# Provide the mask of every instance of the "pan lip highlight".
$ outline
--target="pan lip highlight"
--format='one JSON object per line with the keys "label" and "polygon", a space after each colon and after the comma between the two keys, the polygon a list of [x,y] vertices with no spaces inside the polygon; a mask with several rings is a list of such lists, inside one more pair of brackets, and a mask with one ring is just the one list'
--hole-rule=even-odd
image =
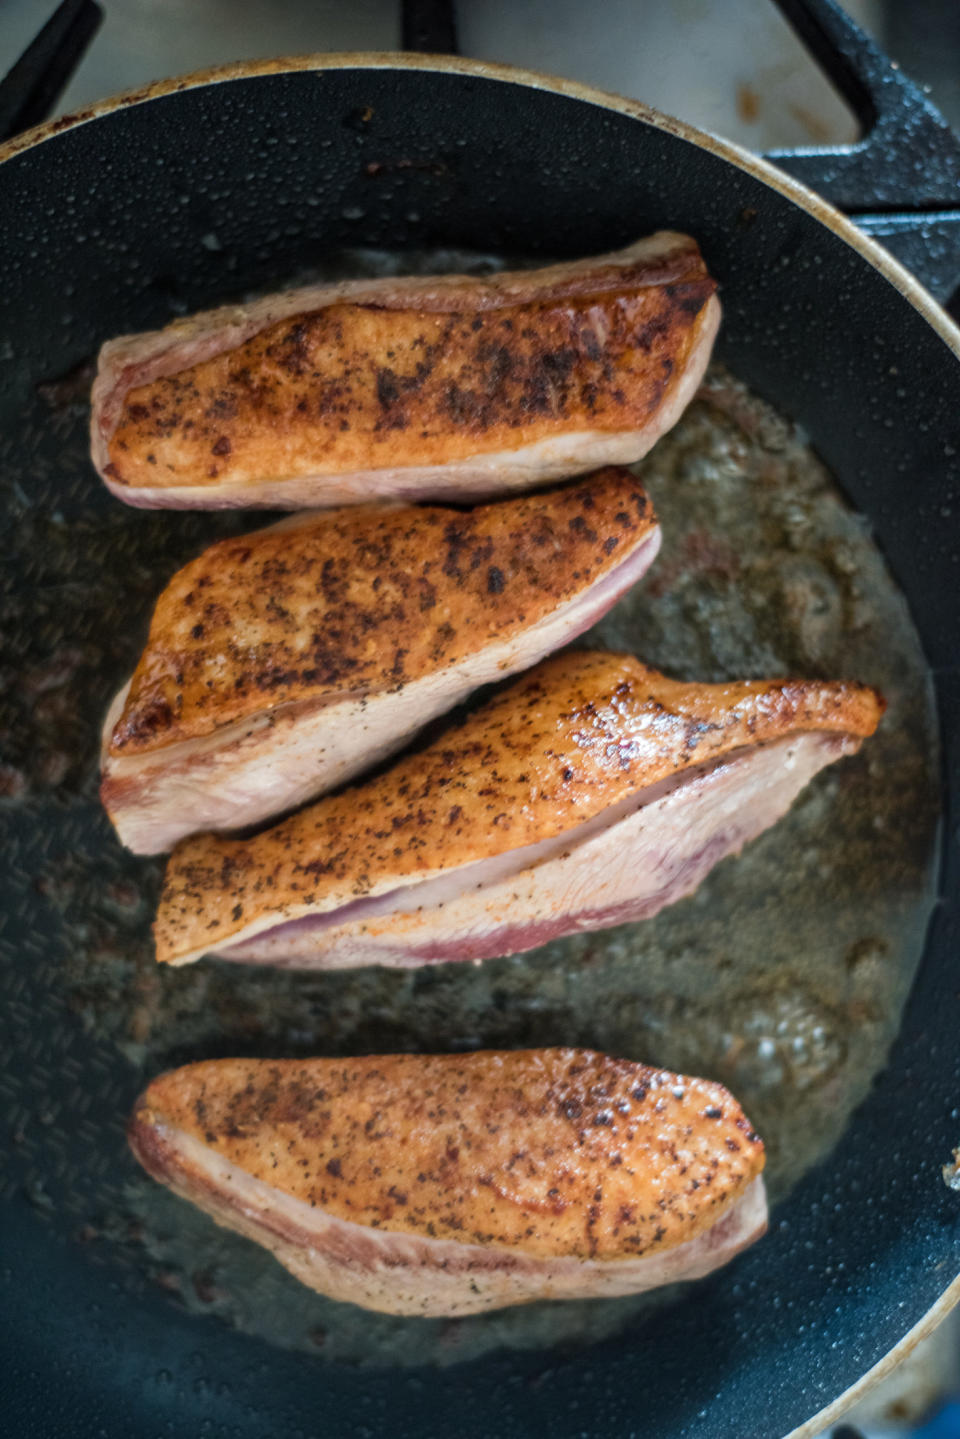
{"label": "pan lip highlight", "polygon": [[[306,54],[235,62],[149,83],[95,102],[74,113],[45,122],[0,145],[0,165],[33,148],[85,124],[124,109],[204,86],[281,74],[349,70],[392,70],[460,75],[552,93],[615,112],[672,135],[709,152],[766,184],[827,228],[871,265],[916,309],[956,357],[960,360],[960,329],[917,279],[876,241],[861,231],[847,216],[767,160],[735,144],[635,100],[581,82],[502,63],[406,52],[361,51]],[[858,144],[843,148],[855,153]]]}
{"label": "pan lip highlight", "polygon": [[840,1420],[850,1407],[864,1397],[910,1355],[919,1343],[930,1336],[960,1302],[960,1275],[958,1275],[907,1333],[852,1385],[814,1415],[784,1435],[782,1439],[814,1439]]}

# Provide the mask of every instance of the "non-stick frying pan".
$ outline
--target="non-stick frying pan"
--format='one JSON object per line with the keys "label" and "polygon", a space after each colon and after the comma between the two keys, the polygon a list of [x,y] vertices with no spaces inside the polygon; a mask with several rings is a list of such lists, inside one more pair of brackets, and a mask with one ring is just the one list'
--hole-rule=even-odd
{"label": "non-stick frying pan", "polygon": [[[960,1295],[960,1197],[940,1177],[960,1134],[960,973],[958,967],[960,645],[960,334],[908,273],[834,210],[766,164],[630,102],[528,73],[443,59],[391,56],[330,56],[237,66],[159,85],[32,131],[0,152],[0,462],[6,698],[19,699],[17,657],[57,608],[72,624],[76,581],[116,508],[87,471],[58,469],[58,415],[49,393],[110,334],[148,327],[255,287],[282,283],[332,249],[446,245],[507,254],[582,256],[621,245],[664,223],[696,235],[724,289],[723,360],[774,405],[800,422],[873,530],[908,601],[934,676],[944,745],[941,896],[892,1058],[834,1155],[806,1178],[775,1217],[771,1233],[733,1268],[601,1345],[550,1355],[505,1353],[442,1370],[346,1369],[267,1346],[176,1310],[165,1297],[93,1258],[56,1214],[108,1177],[130,1174],[121,1123],[139,1082],[133,1068],[68,1009],[50,891],[51,867],[67,887],[72,860],[111,843],[90,783],[67,757],[46,757],[26,798],[5,770],[0,929],[0,1120],[5,1146],[0,1223],[0,1426],[11,1436],[332,1435],[770,1436],[814,1433],[869,1371],[890,1366]],[[58,690],[66,729],[102,705],[104,674],[84,671],[85,619],[77,606],[75,680]],[[148,604],[132,558],[129,583],[137,624]]]}

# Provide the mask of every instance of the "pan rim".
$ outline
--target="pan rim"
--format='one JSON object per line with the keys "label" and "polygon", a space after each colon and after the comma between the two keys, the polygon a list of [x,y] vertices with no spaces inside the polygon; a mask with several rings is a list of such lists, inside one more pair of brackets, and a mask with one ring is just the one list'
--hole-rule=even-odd
{"label": "pan rim", "polygon": [[[694,144],[762,182],[792,202],[857,252],[908,301],[960,361],[960,328],[918,280],[877,241],[864,233],[846,215],[763,157],[636,100],[581,82],[505,63],[398,51],[358,51],[303,54],[232,62],[149,83],[98,100],[73,113],[44,122],[0,144],[0,164],[99,118],[174,94],[226,82],[290,73],[350,70],[392,70],[456,74],[548,92],[613,111]],[[810,1439],[838,1420],[931,1334],[960,1301],[960,1278],[958,1274],[908,1332],[855,1382],[823,1408],[781,1438]]]}
{"label": "pan rim", "polygon": [[920,1342],[929,1337],[947,1317],[960,1301],[960,1276],[956,1276],[939,1298],[901,1339],[851,1386],[814,1415],[782,1437],[782,1439],[814,1439],[840,1420],[853,1405],[863,1398],[879,1383],[893,1372],[901,1362],[909,1356]]}
{"label": "pan rim", "polygon": [[355,52],[322,52],[232,62],[153,82],[109,96],[68,115],[46,121],[0,144],[0,164],[56,137],[116,111],[189,90],[240,79],[259,78],[275,74],[350,69],[389,69],[457,74],[550,92],[620,113],[703,148],[776,190],[820,222],[856,251],[908,300],[960,360],[960,328],[910,271],[838,209],[761,156],[636,100],[578,81],[504,63],[407,52],[359,51]]}

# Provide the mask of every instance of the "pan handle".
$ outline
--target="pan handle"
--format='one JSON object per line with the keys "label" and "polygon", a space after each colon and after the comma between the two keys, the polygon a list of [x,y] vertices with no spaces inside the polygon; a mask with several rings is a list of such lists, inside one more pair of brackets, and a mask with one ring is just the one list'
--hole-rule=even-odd
{"label": "pan handle", "polygon": [[948,300],[960,287],[960,140],[927,97],[846,14],[836,0],[775,0],[780,11],[858,117],[864,137],[854,145],[770,151],[766,158],[847,213],[864,231],[877,239],[911,270],[937,299]]}
{"label": "pan handle", "polygon": [[0,142],[10,138],[47,118],[103,20],[102,8],[93,0],[63,0],[28,48],[0,82]]}

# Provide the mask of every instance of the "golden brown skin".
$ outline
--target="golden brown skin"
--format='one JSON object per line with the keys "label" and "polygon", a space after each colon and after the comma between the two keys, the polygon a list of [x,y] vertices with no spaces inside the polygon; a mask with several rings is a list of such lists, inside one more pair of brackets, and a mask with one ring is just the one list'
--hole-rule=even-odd
{"label": "golden brown skin", "polygon": [[764,1148],[736,1101],[722,1086],[581,1049],[277,1061],[230,1059],[193,1064],[158,1077],[140,1098],[130,1124],[130,1141],[139,1159],[158,1179],[169,1180],[168,1161],[154,1127],[159,1121],[213,1148],[230,1163],[286,1194],[341,1219],[387,1231],[514,1250],[530,1256],[617,1260],[672,1248],[710,1228],[764,1169]]}
{"label": "golden brown skin", "polygon": [[347,508],[299,517],[295,523],[216,543],[175,575],[157,601],[146,646],[109,744],[110,755],[145,753],[290,702],[393,689],[462,661],[494,642],[520,633],[612,570],[657,523],[652,506],[640,482],[624,467],[610,467],[570,486],[461,511],[443,507]]}
{"label": "golden brown skin", "polygon": [[400,760],[381,776],[323,799],[251,839],[233,840],[202,834],[177,845],[168,864],[154,932],[158,959],[165,963],[224,942],[266,912],[280,922],[316,907],[324,910],[563,833],[646,786],[737,749],[812,729],[865,737],[876,729],[885,704],[876,691],[856,683],[795,680],[708,684],[674,682],[631,656],[571,650],[541,663],[423,751]]}
{"label": "golden brown skin", "polygon": [[619,433],[646,427],[697,341],[700,317],[716,288],[693,241],[679,236],[674,252],[630,265],[585,267],[579,274],[542,282],[535,271],[485,280],[467,277],[403,298],[402,281],[380,302],[335,303],[281,319],[231,350],[133,388],[123,398],[102,469],[115,487],[160,489],[188,484],[199,489],[277,479],[455,464],[472,457],[509,452],[574,432]]}

